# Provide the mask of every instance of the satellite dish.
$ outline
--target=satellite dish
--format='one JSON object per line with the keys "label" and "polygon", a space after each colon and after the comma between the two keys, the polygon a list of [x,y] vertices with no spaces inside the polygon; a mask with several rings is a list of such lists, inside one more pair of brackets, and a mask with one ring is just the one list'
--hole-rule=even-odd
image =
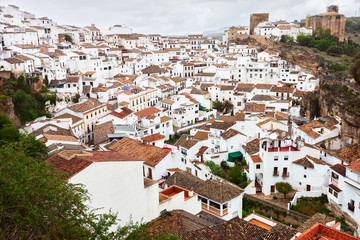
{"label": "satellite dish", "polygon": [[281,137],[284,137],[286,136],[286,133],[284,132],[283,131],[281,135],[283,136]]}
{"label": "satellite dish", "polygon": [[300,141],[299,142],[299,146],[303,147],[304,146],[304,142]]}

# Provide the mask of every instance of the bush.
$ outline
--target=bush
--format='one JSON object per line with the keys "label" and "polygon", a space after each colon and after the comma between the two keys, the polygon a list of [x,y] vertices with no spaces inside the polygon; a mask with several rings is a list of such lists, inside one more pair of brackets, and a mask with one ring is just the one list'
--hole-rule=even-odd
{"label": "bush", "polygon": [[222,161],[221,164],[221,168],[225,170],[228,170],[230,168],[227,162],[228,161]]}

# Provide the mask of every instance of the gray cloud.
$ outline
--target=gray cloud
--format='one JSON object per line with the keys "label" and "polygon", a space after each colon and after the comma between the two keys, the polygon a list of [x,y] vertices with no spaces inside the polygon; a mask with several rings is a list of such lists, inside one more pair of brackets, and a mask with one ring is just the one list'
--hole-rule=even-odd
{"label": "gray cloud", "polygon": [[[269,12],[271,20],[287,19],[286,20],[304,19],[307,14],[315,14],[324,12],[329,1],[325,0],[305,0],[301,1],[291,0],[259,0],[255,1],[243,0],[184,0],[180,1],[170,0],[133,0],[129,1],[119,0],[43,0],[2,0],[1,5],[12,4],[18,5],[22,9],[36,14],[37,17],[47,16],[51,18],[59,24],[71,24],[79,26],[86,26],[94,23],[101,28],[107,28],[115,24],[124,24],[132,28],[134,32],[145,33],[177,34],[194,33],[200,33],[207,30],[212,30],[226,26],[239,25],[248,25],[250,14],[256,12]],[[353,16],[360,6],[360,0],[333,0],[330,4],[338,4],[340,8],[340,12],[348,16]]]}

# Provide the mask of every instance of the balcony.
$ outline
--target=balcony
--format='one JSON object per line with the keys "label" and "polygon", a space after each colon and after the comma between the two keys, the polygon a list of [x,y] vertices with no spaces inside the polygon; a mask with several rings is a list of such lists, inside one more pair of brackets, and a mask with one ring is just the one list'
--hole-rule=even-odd
{"label": "balcony", "polygon": [[354,204],[350,203],[348,203],[348,209],[353,212],[354,212],[355,207]]}
{"label": "balcony", "polygon": [[268,152],[278,152],[293,151],[299,151],[298,149],[292,146],[288,146],[290,147],[278,147],[268,148]]}
{"label": "balcony", "polygon": [[273,176],[279,176],[279,173],[277,172],[273,172]]}
{"label": "balcony", "polygon": [[282,177],[289,177],[289,173],[287,172],[283,172]]}

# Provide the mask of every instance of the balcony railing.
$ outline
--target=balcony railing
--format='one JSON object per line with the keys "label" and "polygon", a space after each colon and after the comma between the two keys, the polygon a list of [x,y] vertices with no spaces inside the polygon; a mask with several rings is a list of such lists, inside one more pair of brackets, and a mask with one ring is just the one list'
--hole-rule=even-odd
{"label": "balcony railing", "polygon": [[283,172],[282,177],[289,177],[289,172]]}
{"label": "balcony railing", "polygon": [[279,176],[279,173],[277,172],[273,172],[273,176]]}
{"label": "balcony railing", "polygon": [[353,212],[354,212],[355,206],[353,204],[349,203],[348,204],[348,209]]}

